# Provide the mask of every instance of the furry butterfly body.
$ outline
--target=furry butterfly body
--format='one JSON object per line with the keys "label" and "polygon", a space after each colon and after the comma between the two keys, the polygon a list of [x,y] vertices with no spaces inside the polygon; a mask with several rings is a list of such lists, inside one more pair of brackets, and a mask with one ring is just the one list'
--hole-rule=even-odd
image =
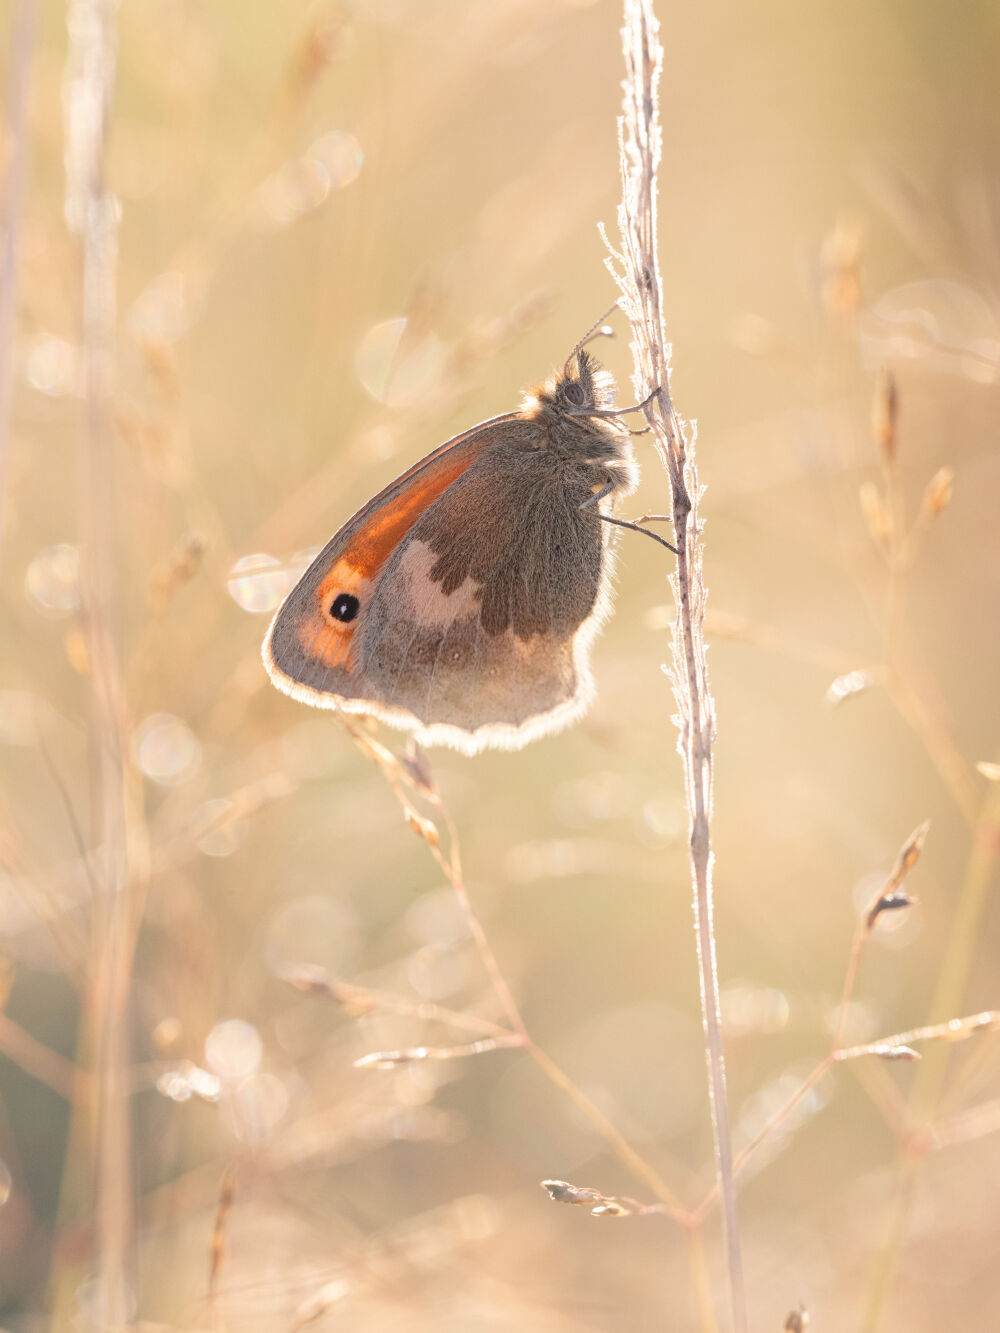
{"label": "furry butterfly body", "polygon": [[610,555],[608,526],[600,517],[638,481],[628,434],[612,415],[614,382],[585,351],[578,349],[563,372],[527,397],[520,411],[486,421],[442,445],[374,497],[335,534],[278,610],[263,645],[264,664],[277,688],[309,704],[371,715],[411,733],[425,745],[445,744],[470,755],[488,747],[514,748],[578,719],[592,699],[589,648],[609,608]]}

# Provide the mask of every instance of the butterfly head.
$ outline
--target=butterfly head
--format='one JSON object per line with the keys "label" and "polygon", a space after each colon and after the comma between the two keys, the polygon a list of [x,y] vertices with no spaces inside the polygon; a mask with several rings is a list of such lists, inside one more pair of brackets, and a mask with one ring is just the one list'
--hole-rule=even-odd
{"label": "butterfly head", "polygon": [[563,369],[530,395],[526,405],[533,416],[583,417],[613,409],[615,401],[615,384],[612,375],[587,351],[580,349],[572,354]]}

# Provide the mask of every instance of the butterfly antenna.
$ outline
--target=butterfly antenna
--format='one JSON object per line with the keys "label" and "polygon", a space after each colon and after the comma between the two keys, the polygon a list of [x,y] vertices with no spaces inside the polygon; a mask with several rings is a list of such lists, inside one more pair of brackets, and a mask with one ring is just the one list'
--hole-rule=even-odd
{"label": "butterfly antenna", "polygon": [[564,369],[564,375],[568,376],[570,364],[587,343],[597,337],[613,336],[613,329],[606,326],[606,322],[613,313],[618,309],[619,303],[615,301],[577,343],[567,358]]}

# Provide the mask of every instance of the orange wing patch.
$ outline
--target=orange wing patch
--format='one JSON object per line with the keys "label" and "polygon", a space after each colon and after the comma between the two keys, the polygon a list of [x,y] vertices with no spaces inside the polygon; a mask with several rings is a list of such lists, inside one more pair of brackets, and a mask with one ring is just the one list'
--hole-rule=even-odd
{"label": "orange wing patch", "polygon": [[[387,561],[427,509],[489,448],[514,436],[524,446],[539,436],[539,426],[517,412],[494,418],[452,438],[407,470],[364,505],[329,541],[275,614],[261,652],[272,681],[283,691],[317,706],[333,706],[362,696],[367,686],[357,631],[363,628]],[[435,591],[422,567],[411,589],[421,612],[437,620],[444,612],[430,594]],[[471,584],[456,593],[464,605],[477,589]],[[449,598],[449,611],[457,605]]]}
{"label": "orange wing patch", "polygon": [[[303,620],[297,631],[298,644],[306,658],[322,662],[325,667],[350,670],[354,667],[353,641],[355,630],[361,621],[373,580],[391,553],[421,515],[468,467],[468,458],[458,457],[448,465],[441,461],[426,478],[416,477],[392,502],[376,512],[352,537],[336,562],[317,583],[313,595],[315,615]],[[340,598],[357,598],[357,609],[349,620],[338,619],[332,611]]]}
{"label": "orange wing patch", "polygon": [[[305,657],[321,661],[328,668],[340,667],[349,670],[353,667],[352,643],[361,608],[366,604],[371,579],[363,576],[350,561],[342,556],[319,583],[313,594],[315,613],[302,621],[297,630],[298,641]],[[348,621],[337,619],[332,609],[340,598],[357,598],[358,612]]]}
{"label": "orange wing patch", "polygon": [[453,458],[440,458],[433,467],[414,477],[354,535],[342,558],[361,576],[370,579],[390,553],[423,513],[469,466],[472,460],[462,451],[456,450]]}

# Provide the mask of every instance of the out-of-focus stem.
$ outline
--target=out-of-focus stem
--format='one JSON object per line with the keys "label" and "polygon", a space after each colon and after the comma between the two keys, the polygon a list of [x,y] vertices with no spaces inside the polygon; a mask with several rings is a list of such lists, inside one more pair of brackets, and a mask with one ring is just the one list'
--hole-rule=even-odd
{"label": "out-of-focus stem", "polygon": [[680,1200],[661,1177],[631,1146],[606,1115],[554,1062],[544,1051],[529,1038],[525,1041],[525,1048],[533,1060],[552,1082],[564,1092],[579,1110],[604,1137],[619,1158],[636,1176],[647,1184],[676,1220],[684,1220],[686,1215]]}
{"label": "out-of-focus stem", "polygon": [[689,1247],[689,1260],[694,1283],[700,1327],[703,1333],[719,1333],[712,1298],[711,1278],[707,1266],[702,1233],[697,1226],[688,1226],[687,1231]]}
{"label": "out-of-focus stem", "polygon": [[[949,1049],[948,1044],[934,1044],[928,1050],[916,1074],[906,1116],[911,1130],[901,1149],[898,1178],[889,1217],[886,1240],[875,1261],[870,1277],[863,1333],[875,1333],[881,1324],[906,1236],[917,1173],[927,1147],[929,1124],[941,1095]],[[962,1007],[966,981],[978,940],[980,923],[988,894],[996,879],[1000,857],[1000,785],[990,786],[973,832],[972,845],[957,910],[930,1011],[930,1023],[944,1022]]]}
{"label": "out-of-focus stem", "polygon": [[26,117],[29,72],[37,24],[37,0],[17,0],[12,14],[5,116],[5,124],[0,135],[0,303],[0,537],[2,541],[6,510],[7,455],[13,402],[15,343],[18,300],[19,254],[29,147]]}
{"label": "out-of-focus stem", "polygon": [[69,226],[80,238],[82,293],[82,350],[85,398],[85,422],[79,454],[79,508],[82,545],[81,584],[91,697],[91,755],[97,898],[92,916],[94,965],[89,992],[91,1039],[97,1072],[96,1125],[96,1320],[104,1330],[123,1330],[132,1316],[132,1150],[127,1021],[133,939],[130,911],[122,696],[115,630],[115,487],[112,418],[116,322],[117,204],[105,180],[108,130],[115,77],[116,7],[112,0],[72,0],[66,12],[69,38],[64,96],[66,135],[66,215]]}

